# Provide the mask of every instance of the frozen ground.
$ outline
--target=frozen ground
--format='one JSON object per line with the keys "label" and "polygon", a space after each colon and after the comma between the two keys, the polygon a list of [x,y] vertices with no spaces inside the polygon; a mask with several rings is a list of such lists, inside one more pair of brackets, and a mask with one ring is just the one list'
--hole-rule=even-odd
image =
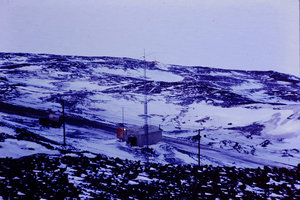
{"label": "frozen ground", "polygon": [[[68,117],[79,117],[97,123],[102,123],[115,128],[122,122],[122,106],[125,112],[125,124],[131,124],[142,125],[144,121],[142,117],[144,96],[143,67],[147,66],[147,80],[149,123],[155,125],[160,125],[163,129],[163,140],[158,144],[151,146],[153,152],[146,156],[142,149],[136,147],[132,148],[116,139],[114,129],[103,129],[82,123],[67,123],[67,144],[78,151],[86,151],[124,159],[150,161],[163,163],[188,164],[197,164],[198,143],[197,138],[197,130],[201,129],[201,163],[222,166],[254,167],[267,165],[276,166],[292,167],[300,163],[300,128],[299,123],[300,115],[299,96],[300,79],[294,76],[271,71],[264,72],[250,71],[227,70],[202,67],[188,67],[149,62],[127,58],[64,56],[28,54],[0,53],[0,101],[5,104],[35,109],[34,113],[22,112],[13,113],[4,107],[0,108],[0,134],[16,136],[16,129],[24,129],[54,141],[62,143],[62,130],[55,128],[46,128],[39,125],[38,121],[39,113],[48,111],[61,112],[60,100],[64,99],[66,103],[66,112]],[[0,157],[12,156],[18,157],[39,152],[53,154],[58,154],[59,147],[51,150],[42,145],[33,142],[3,137],[0,150]]]}
{"label": "frozen ground", "polygon": [[270,199],[299,199],[300,195],[300,180],[299,167],[291,169],[283,168],[271,168],[266,166],[262,168],[251,169],[247,168],[223,167],[215,167],[204,165],[181,165],[153,163],[142,163],[138,161],[125,160],[87,153],[65,153],[59,155],[37,154],[16,159],[4,158],[0,158],[0,199],[257,199],[261,200]]}

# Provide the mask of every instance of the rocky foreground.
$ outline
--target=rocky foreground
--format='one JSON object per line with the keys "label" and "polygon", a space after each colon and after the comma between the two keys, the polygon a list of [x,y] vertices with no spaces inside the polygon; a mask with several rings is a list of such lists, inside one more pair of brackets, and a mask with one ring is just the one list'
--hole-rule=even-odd
{"label": "rocky foreground", "polygon": [[300,199],[300,165],[296,168],[292,169],[280,168],[271,168],[267,167],[252,169],[248,168],[222,167],[183,165],[172,165],[174,164],[163,165],[155,163],[141,163],[141,162],[125,160],[87,153],[65,153],[58,155],[54,155],[38,154],[17,159],[7,158],[0,159],[0,199],[46,199],[88,199],[92,198],[99,199],[231,199]]}

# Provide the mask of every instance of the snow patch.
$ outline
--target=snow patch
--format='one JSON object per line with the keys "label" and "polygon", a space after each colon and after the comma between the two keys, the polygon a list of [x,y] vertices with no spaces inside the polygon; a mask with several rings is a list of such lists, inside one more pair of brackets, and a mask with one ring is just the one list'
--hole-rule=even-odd
{"label": "snow patch", "polygon": [[21,140],[11,139],[5,139],[5,141],[0,143],[1,146],[0,151],[0,157],[4,158],[7,157],[18,158],[38,153],[54,154],[58,154],[59,152],[55,150],[50,150],[44,147],[43,146],[33,142]]}

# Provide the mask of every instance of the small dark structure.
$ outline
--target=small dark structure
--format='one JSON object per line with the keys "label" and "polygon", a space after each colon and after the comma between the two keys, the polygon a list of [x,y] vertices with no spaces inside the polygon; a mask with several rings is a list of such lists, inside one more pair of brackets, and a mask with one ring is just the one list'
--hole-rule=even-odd
{"label": "small dark structure", "polygon": [[39,124],[44,126],[56,128],[60,128],[63,123],[63,117],[60,115],[54,114],[52,113],[48,115],[48,117],[39,118]]}

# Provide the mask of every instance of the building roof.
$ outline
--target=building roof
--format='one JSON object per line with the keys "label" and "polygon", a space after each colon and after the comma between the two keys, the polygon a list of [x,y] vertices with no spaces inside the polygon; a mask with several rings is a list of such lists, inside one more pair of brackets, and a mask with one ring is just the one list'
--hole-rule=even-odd
{"label": "building roof", "polygon": [[[127,132],[128,134],[141,135],[145,134],[144,130],[144,126],[131,126],[127,128]],[[161,128],[160,130],[158,126],[150,125],[148,125],[148,134],[152,134],[161,133]]]}

